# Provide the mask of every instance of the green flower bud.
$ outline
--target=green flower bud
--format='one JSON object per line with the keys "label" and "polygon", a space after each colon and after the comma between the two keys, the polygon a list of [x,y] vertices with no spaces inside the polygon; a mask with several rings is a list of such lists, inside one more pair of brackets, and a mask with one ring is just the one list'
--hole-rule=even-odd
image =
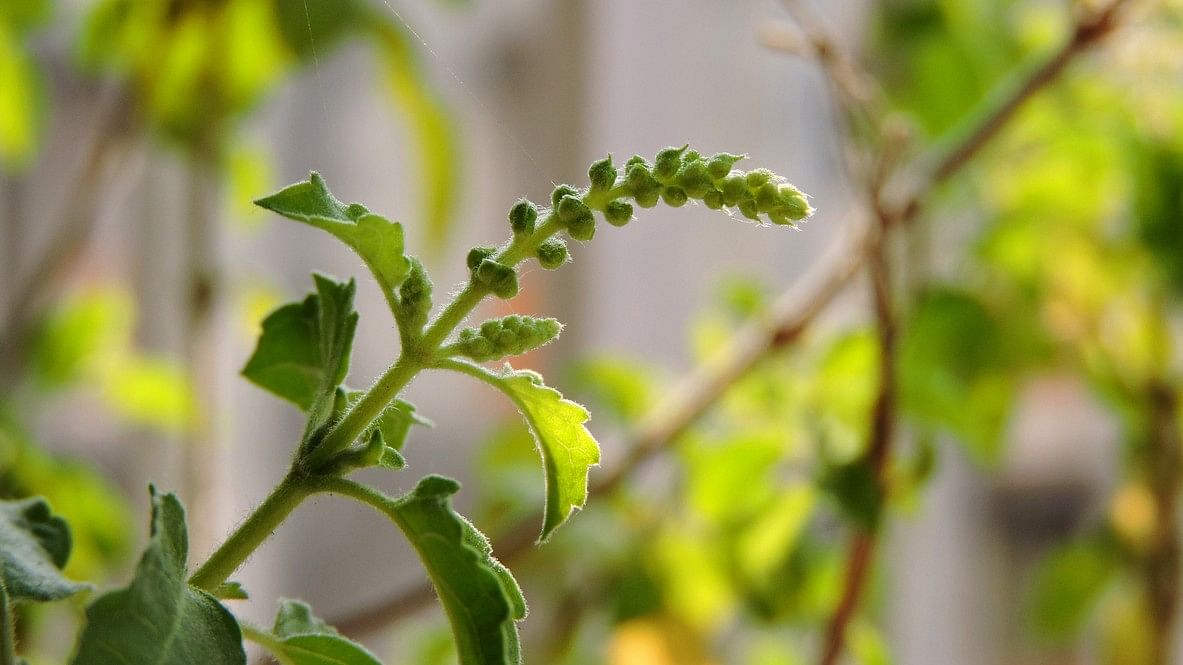
{"label": "green flower bud", "polygon": [[[639,205],[646,208],[655,206],[660,189],[660,185],[653,177],[648,167],[642,164],[634,164],[628,168],[626,180],[630,192]],[[644,204],[649,200],[653,202],[649,205]]]}
{"label": "green flower bud", "polygon": [[732,206],[736,205],[744,198],[748,195],[748,191],[746,181],[743,175],[734,173],[724,178],[722,182],[720,188],[725,205]]}
{"label": "green flower bud", "polygon": [[686,192],[680,188],[676,187],[665,187],[661,195],[662,199],[668,206],[676,208],[684,205],[688,199]]}
{"label": "green flower bud", "polygon": [[813,211],[804,193],[792,185],[786,183],[778,186],[778,209],[791,219],[797,221],[809,217]]}
{"label": "green flower bud", "polygon": [[566,245],[561,239],[555,238],[551,238],[540,244],[536,252],[536,255],[540,264],[544,269],[553,270],[562,266],[568,259],[568,251]]}
{"label": "green flower bud", "polygon": [[604,211],[604,215],[607,221],[614,226],[620,227],[625,225],[633,218],[633,206],[626,202],[621,200],[616,200],[608,203]]}
{"label": "green flower bud", "polygon": [[788,215],[788,213],[782,210],[774,210],[767,213],[768,219],[774,224],[779,225],[796,226],[795,220]]}
{"label": "green flower bud", "polygon": [[479,331],[480,336],[490,340],[496,339],[500,334],[502,330],[502,321],[499,319],[494,319],[483,322]]}
{"label": "green flower bud", "polygon": [[705,194],[702,199],[707,208],[714,210],[718,210],[724,208],[724,199],[722,194],[720,191],[712,189]]}
{"label": "green flower bud", "polygon": [[706,163],[701,161],[686,163],[678,173],[676,179],[678,184],[691,198],[700,199],[709,191],[714,188],[713,181],[709,175]]}
{"label": "green flower bud", "polygon": [[466,264],[471,271],[475,271],[480,264],[486,259],[491,257],[496,253],[496,249],[492,247],[482,246],[477,246],[470,250],[466,258]]}
{"label": "green flower bud", "polygon": [[362,217],[370,213],[369,209],[364,205],[357,202],[349,204],[344,210],[346,217],[356,222]]}
{"label": "green flower bud", "polygon": [[762,168],[751,171],[746,174],[746,181],[748,189],[754,193],[759,187],[772,180],[774,175],[771,171]]}
{"label": "green flower bud", "polygon": [[595,228],[595,221],[593,213],[590,207],[576,196],[567,195],[561,200],[557,209],[557,213],[560,220],[567,225],[568,234],[575,240],[589,240],[594,236]]}
{"label": "green flower bud", "polygon": [[618,174],[617,170],[613,164],[610,154],[608,157],[592,164],[588,173],[592,191],[605,191],[611,189],[615,184]]}
{"label": "green flower bud", "polygon": [[708,172],[714,181],[718,182],[727,177],[730,173],[735,163],[745,158],[745,155],[735,155],[727,153],[717,153],[711,157],[707,163]]}
{"label": "green flower bud", "polygon": [[753,193],[757,207],[760,211],[765,213],[769,212],[777,207],[779,203],[779,196],[777,183],[769,181],[762,185]]}
{"label": "green flower bud", "polygon": [[478,280],[488,286],[497,298],[508,299],[516,295],[519,290],[518,277],[514,268],[499,263],[490,259],[485,259],[478,267],[476,274]]}
{"label": "green flower bud", "polygon": [[557,208],[561,200],[566,196],[578,196],[578,190],[568,185],[558,185],[553,191],[551,197],[552,207]]}
{"label": "green flower bud", "polygon": [[534,231],[535,225],[538,215],[538,208],[527,199],[523,198],[518,200],[509,212],[508,217],[512,230],[515,235],[528,235]]}
{"label": "green flower bud", "polygon": [[746,217],[759,222],[759,209],[754,198],[749,197],[739,201],[738,206],[740,212]]}
{"label": "green flower bud", "polygon": [[432,306],[432,283],[420,261],[414,257],[408,257],[410,271],[399,287],[399,296],[395,311],[395,316],[404,346],[409,346],[417,339],[426,323]]}
{"label": "green flower bud", "polygon": [[688,149],[688,144],[678,148],[670,147],[659,152],[656,157],[653,176],[663,184],[671,184],[678,171],[682,165],[682,155]]}
{"label": "green flower bud", "polygon": [[696,150],[690,148],[683,156],[683,162],[688,164],[694,162],[702,160],[702,155]]}
{"label": "green flower bud", "polygon": [[644,157],[634,154],[625,164],[625,171],[627,172],[629,168],[636,164],[643,166],[647,169],[651,166]]}
{"label": "green flower bud", "polygon": [[459,341],[449,347],[450,353],[469,357],[479,362],[486,362],[510,356],[518,355],[542,346],[557,338],[561,331],[561,324],[555,319],[540,319],[528,316],[513,315],[498,319],[483,322],[479,331],[473,327],[460,332]]}

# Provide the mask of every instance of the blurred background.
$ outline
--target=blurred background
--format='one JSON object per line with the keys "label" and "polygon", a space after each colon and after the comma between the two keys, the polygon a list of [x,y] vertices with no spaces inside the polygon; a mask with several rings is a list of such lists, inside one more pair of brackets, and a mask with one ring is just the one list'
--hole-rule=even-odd
{"label": "blurred background", "polygon": [[[359,260],[320,232],[253,209],[249,201],[318,170],[340,196],[400,221],[442,295],[466,279],[465,251],[506,237],[505,211],[521,195],[545,202],[556,182],[584,186],[587,165],[611,152],[618,160],[689,142],[702,153],[741,152],[807,191],[819,212],[798,230],[756,225],[701,207],[644,211],[625,229],[605,227],[557,274],[526,268],[521,297],[482,310],[556,316],[567,325],[560,342],[515,361],[590,407],[607,472],[626,471],[544,547],[507,556],[532,606],[523,627],[527,663],[635,665],[791,665],[819,662],[850,583],[851,544],[872,533],[871,572],[843,626],[843,662],[927,664],[1183,663],[1179,634],[1180,354],[1183,283],[1183,2],[1036,0],[899,0],[798,3],[755,0],[0,0],[0,494],[45,495],[74,528],[73,576],[123,585],[147,536],[147,482],[178,491],[188,506],[192,562],[201,561],[284,474],[303,416],[238,377],[267,311],[310,290],[310,271],[364,278]],[[430,597],[414,597],[424,573],[399,534],[366,511],[339,500],[311,499],[237,574],[252,598],[231,604],[237,615],[267,625],[278,597],[299,597],[392,663],[452,664],[447,627]],[[461,478],[460,509],[495,540],[535,524],[544,484],[532,442],[510,406],[473,381],[429,374],[406,394],[436,427],[416,429],[406,447],[407,470],[361,474],[390,492],[408,491],[427,472]],[[743,335],[814,299],[867,228],[882,229],[877,249],[790,341],[764,357],[700,417],[638,462],[631,448],[650,413]],[[367,386],[397,353],[397,337],[373,283],[360,278],[360,323],[350,384]],[[78,607],[25,612],[20,635],[33,665],[65,661]],[[870,465],[886,383],[891,459]],[[959,160],[946,160],[985,128],[989,135]]]}

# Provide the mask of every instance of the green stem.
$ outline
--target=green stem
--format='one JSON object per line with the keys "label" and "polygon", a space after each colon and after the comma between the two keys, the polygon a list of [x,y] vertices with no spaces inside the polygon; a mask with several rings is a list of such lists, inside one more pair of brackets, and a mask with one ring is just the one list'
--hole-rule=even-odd
{"label": "green stem", "polygon": [[[252,513],[189,579],[191,585],[211,592],[229,577],[270,535],[309,494],[318,491],[335,491],[353,496],[388,513],[391,499],[365,487],[340,478],[316,477],[309,473],[352,444],[380,416],[390,403],[418,372],[431,364],[442,344],[451,333],[490,292],[486,286],[473,279],[462,290],[425,330],[422,342],[413,354],[404,352],[366,394],[304,459],[298,460],[293,469],[260,506]],[[550,211],[532,235],[513,238],[494,258],[503,265],[514,266],[532,255],[543,242],[564,227],[555,214]]]}
{"label": "green stem", "polygon": [[[308,457],[306,468],[313,470],[350,445],[361,435],[417,373],[427,365],[447,338],[489,293],[488,287],[475,280],[471,280],[426,329],[415,357],[404,355],[382,375],[378,381],[326,436]],[[495,260],[505,265],[513,266],[532,255],[540,244],[563,228],[555,213],[550,213],[532,235],[516,238],[495,256]]]}
{"label": "green stem", "polygon": [[261,545],[311,492],[304,479],[288,474],[264,501],[231,535],[190,578],[189,583],[198,588],[211,592],[237,570],[240,565]]}

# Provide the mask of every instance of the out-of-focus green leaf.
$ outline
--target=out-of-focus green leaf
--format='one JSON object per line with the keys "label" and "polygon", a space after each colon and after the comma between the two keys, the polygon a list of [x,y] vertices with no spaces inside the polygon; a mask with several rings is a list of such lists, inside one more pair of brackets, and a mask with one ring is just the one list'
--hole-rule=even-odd
{"label": "out-of-focus green leaf", "polygon": [[279,31],[288,47],[303,61],[310,63],[325,55],[359,25],[361,5],[354,0],[277,0],[275,7]]}
{"label": "out-of-focus green leaf", "polygon": [[868,460],[863,458],[851,462],[828,465],[819,481],[822,488],[835,499],[842,512],[865,530],[874,530],[878,524],[884,508],[883,495],[876,472]]}
{"label": "out-of-focus green leaf", "polygon": [[868,417],[878,389],[878,342],[869,330],[859,330],[839,336],[821,355],[810,390],[812,395],[810,403],[813,426],[818,430],[826,457],[840,461],[855,459],[865,446],[868,434]]}
{"label": "out-of-focus green leaf", "polygon": [[594,405],[602,406],[607,413],[623,425],[631,424],[640,418],[653,405],[656,389],[650,369],[636,361],[604,357],[581,360],[574,365],[570,373],[570,379],[575,391],[586,393]]}
{"label": "out-of-focus green leaf", "polygon": [[504,392],[520,410],[535,436],[546,471],[547,497],[544,522],[539,541],[545,541],[570,515],[572,511],[583,506],[587,498],[587,479],[590,468],[598,464],[600,456],[599,445],[584,425],[590,416],[584,407],[566,399],[557,391],[546,386],[538,373],[507,368],[505,372],[496,373],[474,364],[461,361],[448,361],[447,368],[462,372],[486,382]]}
{"label": "out-of-focus green leaf", "polygon": [[906,327],[899,357],[901,402],[908,412],[923,421],[949,430],[965,442],[973,454],[982,462],[996,459],[1002,432],[1010,412],[1024,344],[1017,330],[1007,330],[982,302],[968,292],[939,288],[922,297]]}
{"label": "out-of-focus green leaf", "polygon": [[31,352],[31,369],[39,384],[46,388],[60,388],[81,378],[86,373],[113,356],[126,356],[134,322],[134,305],[128,292],[116,288],[100,287],[69,295],[50,312],[33,341]]}
{"label": "out-of-focus green leaf", "polygon": [[781,455],[781,441],[775,435],[765,436],[758,432],[738,434],[720,443],[708,443],[689,436],[683,447],[687,469],[687,491],[690,504],[702,518],[718,523],[727,524],[749,519],[753,512],[772,497],[775,484],[771,474]]}
{"label": "out-of-focus green leaf", "polygon": [[858,620],[848,625],[847,636],[850,651],[856,662],[860,665],[891,665],[892,661],[884,638],[876,627],[865,620]]}
{"label": "out-of-focus green leaf", "polygon": [[267,317],[255,351],[242,371],[243,375],[261,387],[294,403],[305,411],[311,409],[316,401],[328,397],[330,407],[335,390],[348,373],[350,351],[358,317],[352,303],[357,284],[352,280],[342,284],[317,273],[314,277],[318,293],[310,294],[303,302],[284,305]]}
{"label": "out-of-focus green leaf", "polygon": [[194,412],[192,391],[184,370],[171,360],[133,356],[117,366],[112,368],[104,391],[109,403],[114,410],[129,421],[151,425],[165,431],[177,431],[184,427]]}
{"label": "out-of-focus green leaf", "polygon": [[1069,639],[1077,633],[1095,608],[1097,602],[1113,578],[1119,563],[1110,546],[1099,540],[1085,540],[1071,543],[1054,551],[1041,563],[1036,575],[1029,600],[1030,625],[1039,637],[1057,641]]}
{"label": "out-of-focus green leaf", "polygon": [[802,484],[786,490],[778,497],[736,537],[735,543],[737,562],[749,579],[768,582],[775,570],[791,553],[814,511],[817,495],[816,491],[810,484]]}
{"label": "out-of-focus green leaf", "polygon": [[0,496],[21,497],[35,493],[45,496],[58,514],[72,525],[72,555],[65,570],[66,576],[78,579],[97,579],[124,561],[131,543],[129,524],[131,508],[101,474],[90,465],[78,461],[52,456],[31,442],[9,417],[0,412]]}
{"label": "out-of-focus green leaf", "polygon": [[1138,238],[1155,259],[1163,273],[1178,293],[1183,294],[1183,150],[1163,143],[1150,145],[1135,151],[1135,177],[1134,214]]}
{"label": "out-of-focus green leaf", "polygon": [[255,204],[294,220],[303,222],[329,232],[350,247],[362,258],[387,296],[391,296],[410,270],[410,265],[404,251],[403,231],[401,225],[370,212],[358,202],[347,206],[331,195],[323,178],[318,173],[312,172],[308,181],[293,184],[269,196],[258,199]]}
{"label": "out-of-focus green leaf", "polygon": [[[0,166],[18,168],[29,163],[39,145],[40,114],[42,103],[41,83],[32,62],[24,52],[17,26],[10,22],[9,18],[0,12]],[[17,1],[16,5],[29,4]]]}
{"label": "out-of-focus green leaf", "polygon": [[459,177],[460,154],[456,142],[458,131],[447,109],[424,76],[418,59],[417,42],[412,39],[405,26],[382,19],[371,18],[371,26],[383,55],[389,87],[399,109],[404,114],[413,134],[423,200],[422,205],[429,251],[437,253],[442,249],[453,226],[458,201],[456,183]]}
{"label": "out-of-focus green leaf", "polygon": [[105,594],[90,605],[87,611],[87,625],[81,637],[73,665],[111,665],[114,653],[125,663],[154,663],[160,665],[191,665],[198,662],[211,665],[244,665],[246,661],[240,629],[234,617],[211,595],[188,585],[186,579],[188,544],[183,507],[173,494],[160,495],[152,488],[152,531],[150,541],[129,587]]}
{"label": "out-of-focus green leaf", "polygon": [[52,514],[48,503],[41,497],[17,501],[0,501],[0,579],[10,598],[18,600],[52,601],[63,599],[86,589],[87,585],[76,583],[63,576],[61,570],[66,565],[71,549],[71,536],[68,524],[60,517]]}

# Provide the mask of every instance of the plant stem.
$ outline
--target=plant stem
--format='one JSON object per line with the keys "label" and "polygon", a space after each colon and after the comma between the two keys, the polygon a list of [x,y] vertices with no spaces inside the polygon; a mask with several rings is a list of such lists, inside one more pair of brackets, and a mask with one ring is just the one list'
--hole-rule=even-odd
{"label": "plant stem", "polygon": [[[414,358],[405,353],[382,375],[378,381],[326,436],[307,458],[307,468],[316,468],[347,447],[360,436],[419,371],[426,367],[449,335],[489,293],[488,287],[473,278],[426,329]],[[550,213],[532,235],[517,237],[494,257],[496,261],[512,267],[532,254],[542,242],[559,231],[562,227],[555,214]]]}
{"label": "plant stem", "polygon": [[189,583],[194,586],[211,592],[228,578],[275,530],[311,492],[306,480],[293,474],[288,474],[264,501],[231,535],[190,578]]}
{"label": "plant stem", "polygon": [[14,618],[10,601],[2,579],[0,577],[0,665],[17,665],[15,649],[16,644]]}

